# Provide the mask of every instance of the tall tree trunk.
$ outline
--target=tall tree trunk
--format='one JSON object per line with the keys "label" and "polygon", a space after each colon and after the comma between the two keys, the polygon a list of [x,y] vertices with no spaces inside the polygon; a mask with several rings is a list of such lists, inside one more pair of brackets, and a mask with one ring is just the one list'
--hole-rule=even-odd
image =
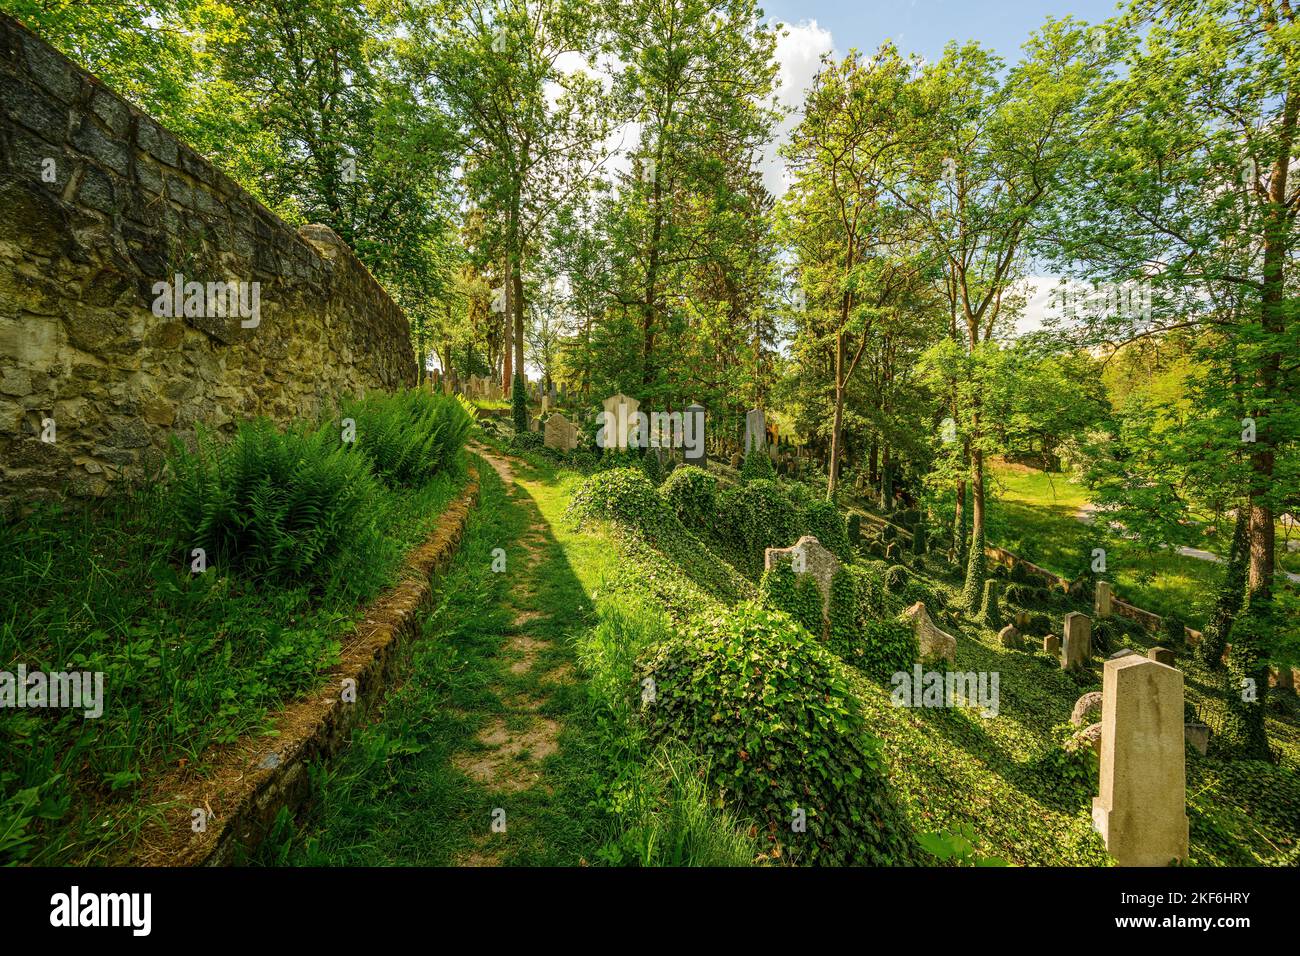
{"label": "tall tree trunk", "polygon": [[835,357],[835,402],[832,429],[827,491],[827,501],[833,500],[838,485],[838,465],[842,450],[842,432],[844,397],[844,380],[843,376],[844,354],[844,335],[842,331],[836,336]]}

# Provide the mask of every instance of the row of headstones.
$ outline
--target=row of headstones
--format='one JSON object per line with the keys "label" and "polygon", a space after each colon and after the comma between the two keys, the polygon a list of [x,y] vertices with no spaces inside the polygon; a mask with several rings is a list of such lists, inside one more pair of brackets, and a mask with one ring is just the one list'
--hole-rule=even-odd
{"label": "row of headstones", "polygon": [[[1175,668],[1173,651],[1154,647],[1145,658],[1128,649],[1105,661],[1102,693],[1095,698],[1102,720],[1089,730],[1100,757],[1099,794],[1092,803],[1093,821],[1109,852],[1120,865],[1159,866],[1186,859],[1188,848],[1188,821],[1185,808],[1185,739],[1204,750],[1205,740],[1198,725],[1184,725],[1183,674]],[[831,583],[840,561],[812,536],[803,536],[791,548],[767,549],[764,562],[766,570],[788,561],[799,572],[812,574],[822,594],[824,615],[828,609]],[[1066,616],[1064,643],[1052,635],[1044,638],[1044,649],[1060,654],[1061,668],[1083,667],[1091,657],[1091,618],[1075,611]],[[923,602],[906,609],[902,617],[914,627],[922,659],[943,659],[955,667],[956,639],[938,628],[930,619]],[[1080,723],[1079,708],[1091,695],[1084,695],[1071,719]]]}

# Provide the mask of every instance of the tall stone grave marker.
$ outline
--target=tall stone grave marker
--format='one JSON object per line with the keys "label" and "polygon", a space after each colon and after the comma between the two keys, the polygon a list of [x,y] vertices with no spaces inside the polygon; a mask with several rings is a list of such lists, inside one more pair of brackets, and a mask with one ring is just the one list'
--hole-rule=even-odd
{"label": "tall stone grave marker", "polygon": [[746,424],[744,446],[744,454],[748,454],[752,448],[763,450],[766,444],[765,415],[762,409],[752,409],[746,413]]}
{"label": "tall stone grave marker", "polygon": [[1091,659],[1091,619],[1079,612],[1071,612],[1064,617],[1064,634],[1061,651],[1061,668],[1069,670],[1080,668],[1086,665]]}
{"label": "tall stone grave marker", "polygon": [[1104,666],[1099,795],[1092,802],[1093,821],[1111,856],[1122,866],[1165,866],[1176,860],[1185,860],[1188,853],[1188,821],[1185,804],[1185,748],[1183,675],[1181,671],[1138,655],[1108,660]]}

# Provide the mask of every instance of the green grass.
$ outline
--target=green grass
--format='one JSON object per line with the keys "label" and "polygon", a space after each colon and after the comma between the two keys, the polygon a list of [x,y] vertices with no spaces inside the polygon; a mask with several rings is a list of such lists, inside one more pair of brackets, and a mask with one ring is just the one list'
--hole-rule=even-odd
{"label": "green grass", "polygon": [[[481,862],[509,865],[731,865],[751,862],[758,850],[737,821],[708,800],[698,759],[688,754],[646,747],[627,708],[629,655],[655,634],[653,618],[622,613],[629,595],[618,584],[625,561],[605,529],[574,530],[561,516],[579,476],[538,459],[513,462],[521,498],[511,498],[492,468],[483,464],[480,502],[454,564],[438,584],[438,605],[408,657],[401,687],[387,699],[376,720],[356,733],[350,748],[335,765],[313,770],[314,798],[302,820],[284,817],[257,857],[264,864],[369,865],[440,865]],[[503,775],[526,786],[492,786],[465,770],[466,762],[487,750],[478,738],[493,725],[524,732],[535,717],[519,706],[521,699],[540,703],[535,713],[559,724],[558,750],[541,761],[525,761]],[[531,670],[512,673],[509,635],[517,630],[544,644]],[[506,573],[491,572],[491,553],[497,546],[506,550]],[[491,832],[491,814],[497,807],[506,811],[506,834]],[[530,543],[537,555],[528,564],[529,527],[535,519],[543,526]],[[535,616],[522,625],[511,624],[522,611]]]}
{"label": "green grass", "polygon": [[[1086,490],[1070,482],[1065,475],[994,462],[989,471],[987,541],[1066,578],[1075,578],[1088,566],[1096,532],[1076,516],[1088,502]],[[1134,605],[1159,615],[1178,614],[1192,627],[1203,627],[1209,605],[1223,576],[1223,566],[1166,550],[1148,551],[1126,541],[1112,542],[1107,547],[1107,575],[1119,595]]]}
{"label": "green grass", "polygon": [[0,523],[0,668],[104,671],[105,711],[100,719],[84,719],[79,711],[7,710],[0,714],[0,833],[11,831],[8,846],[0,844],[0,857],[40,864],[101,862],[130,842],[150,812],[136,799],[147,776],[183,760],[200,766],[206,747],[263,729],[273,709],[318,685],[320,673],[336,661],[340,640],[355,626],[359,609],[392,580],[407,551],[424,538],[465,482],[464,461],[418,489],[384,494],[376,499],[373,531],[357,539],[311,583],[251,582],[215,567],[193,576],[184,554],[173,552],[163,489],[148,489],[86,509],[42,507],[19,520]]}

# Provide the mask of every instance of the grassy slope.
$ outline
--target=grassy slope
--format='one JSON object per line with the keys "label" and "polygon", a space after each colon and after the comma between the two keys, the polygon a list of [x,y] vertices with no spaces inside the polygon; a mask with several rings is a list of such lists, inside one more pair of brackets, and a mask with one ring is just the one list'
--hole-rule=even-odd
{"label": "grassy slope", "polygon": [[27,831],[28,863],[94,862],[139,828],[148,810],[136,802],[136,785],[147,773],[183,759],[195,765],[208,745],[260,730],[274,707],[315,687],[318,674],[336,660],[338,643],[358,619],[359,609],[390,582],[408,550],[427,535],[466,480],[463,461],[419,490],[392,494],[377,503],[377,533],[354,544],[319,587],[251,587],[214,569],[192,577],[168,548],[157,492],[150,490],[85,511],[41,509],[24,519],[0,525],[0,667],[11,670],[21,661],[31,670],[104,670],[104,716],[85,721],[80,712],[9,710],[0,713],[0,805],[0,834],[12,824],[19,794],[34,793],[42,819]]}

